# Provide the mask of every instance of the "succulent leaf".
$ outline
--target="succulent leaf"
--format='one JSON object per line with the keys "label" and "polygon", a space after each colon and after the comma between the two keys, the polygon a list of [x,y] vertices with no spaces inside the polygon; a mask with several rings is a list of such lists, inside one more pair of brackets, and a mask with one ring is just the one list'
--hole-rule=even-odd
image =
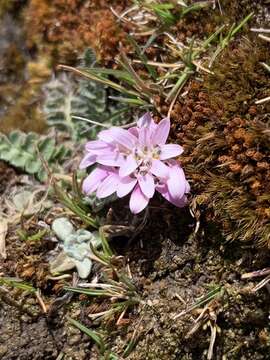
{"label": "succulent leaf", "polygon": [[[76,267],[80,278],[87,278],[90,273],[92,266],[92,262],[90,258],[91,253],[90,244],[91,243],[95,249],[101,245],[101,240],[97,232],[92,233],[84,229],[79,229],[76,231],[73,226],[67,218],[59,218],[54,221],[52,225],[52,229],[60,240],[64,243],[62,244],[63,250],[56,258],[51,261],[51,272],[53,273],[66,271],[72,268]],[[73,266],[69,267],[72,262]]]}

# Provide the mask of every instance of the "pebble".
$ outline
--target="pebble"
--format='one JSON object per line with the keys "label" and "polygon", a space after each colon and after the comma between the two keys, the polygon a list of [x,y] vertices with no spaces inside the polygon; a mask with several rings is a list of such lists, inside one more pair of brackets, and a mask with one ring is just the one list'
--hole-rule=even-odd
{"label": "pebble", "polygon": [[71,336],[68,340],[68,344],[71,346],[79,344],[81,341],[81,335],[75,335]]}
{"label": "pebble", "polygon": [[4,355],[5,355],[8,350],[7,346],[3,344],[4,345],[0,345],[0,357]]}

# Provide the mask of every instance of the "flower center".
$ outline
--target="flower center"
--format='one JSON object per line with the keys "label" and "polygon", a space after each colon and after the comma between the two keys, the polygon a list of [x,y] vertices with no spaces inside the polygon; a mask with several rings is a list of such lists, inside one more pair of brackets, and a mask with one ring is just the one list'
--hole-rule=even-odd
{"label": "flower center", "polygon": [[159,159],[161,151],[160,152],[160,147],[156,145],[157,146],[149,147],[146,146],[142,147],[136,147],[134,150],[134,157],[138,164],[139,165],[134,174],[137,175],[142,175],[142,176],[146,175],[149,171],[152,165],[152,160],[157,159]]}

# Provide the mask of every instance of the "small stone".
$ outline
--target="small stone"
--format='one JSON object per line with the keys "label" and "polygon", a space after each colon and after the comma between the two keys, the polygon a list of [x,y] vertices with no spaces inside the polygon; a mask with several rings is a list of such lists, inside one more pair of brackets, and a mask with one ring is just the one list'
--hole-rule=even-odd
{"label": "small stone", "polygon": [[81,341],[81,335],[77,334],[79,335],[74,335],[69,338],[68,340],[68,344],[71,346],[79,344]]}
{"label": "small stone", "polygon": [[7,346],[3,344],[4,345],[0,345],[0,357],[4,355],[5,355],[8,350],[8,347]]}

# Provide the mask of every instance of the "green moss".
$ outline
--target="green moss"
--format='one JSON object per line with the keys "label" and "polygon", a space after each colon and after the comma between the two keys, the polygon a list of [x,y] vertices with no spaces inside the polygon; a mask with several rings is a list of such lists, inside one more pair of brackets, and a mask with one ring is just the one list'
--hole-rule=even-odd
{"label": "green moss", "polygon": [[[255,101],[269,95],[270,91],[269,86],[269,78],[266,70],[262,67],[261,62],[267,62],[269,58],[269,51],[265,45],[259,40],[257,42],[243,38],[231,44],[229,48],[225,50],[220,59],[213,68],[214,75],[210,75],[205,82],[205,87],[208,91],[211,104],[214,109],[222,109],[226,119],[234,114],[241,115],[247,114],[250,106],[254,105]],[[269,111],[270,107],[266,104],[267,111]]]}

